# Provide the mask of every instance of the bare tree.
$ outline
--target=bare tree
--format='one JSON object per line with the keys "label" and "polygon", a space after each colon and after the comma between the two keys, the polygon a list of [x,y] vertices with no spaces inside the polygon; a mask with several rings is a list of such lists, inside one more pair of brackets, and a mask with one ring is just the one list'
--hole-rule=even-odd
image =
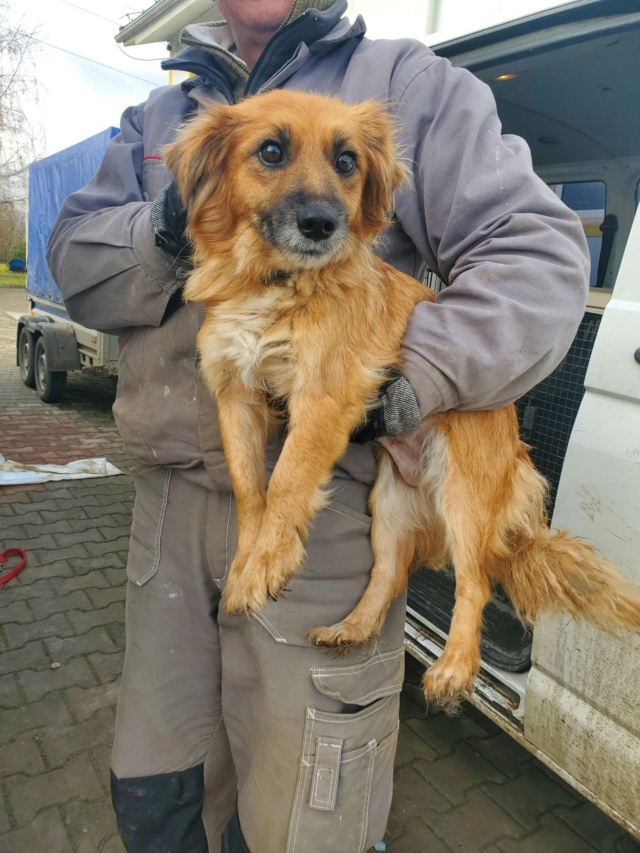
{"label": "bare tree", "polygon": [[18,5],[14,0],[0,0],[0,204],[4,209],[7,202],[13,202],[19,209],[23,209],[26,201],[26,179],[28,164],[43,152],[42,133],[25,115],[24,104],[38,98],[38,86],[35,72],[34,57],[37,46],[33,32],[26,23],[24,17],[15,17],[15,11]]}

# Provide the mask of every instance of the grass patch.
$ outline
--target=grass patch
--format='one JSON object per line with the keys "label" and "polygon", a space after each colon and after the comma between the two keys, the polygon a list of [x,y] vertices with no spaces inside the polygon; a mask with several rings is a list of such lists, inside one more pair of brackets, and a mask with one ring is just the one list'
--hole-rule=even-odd
{"label": "grass patch", "polygon": [[14,273],[10,272],[6,263],[0,263],[0,287],[6,287],[25,288],[26,280],[26,273]]}

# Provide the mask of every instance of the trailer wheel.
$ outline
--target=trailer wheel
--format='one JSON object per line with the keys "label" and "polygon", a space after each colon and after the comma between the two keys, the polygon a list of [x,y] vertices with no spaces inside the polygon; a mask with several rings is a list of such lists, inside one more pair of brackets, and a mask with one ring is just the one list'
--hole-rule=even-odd
{"label": "trailer wheel", "polygon": [[25,386],[32,388],[36,387],[35,377],[34,358],[32,338],[26,326],[23,326],[20,332],[18,343],[18,360],[20,376]]}
{"label": "trailer wheel", "polygon": [[42,401],[47,403],[59,401],[63,396],[67,378],[67,371],[50,371],[48,366],[45,346],[42,337],[38,337],[35,347],[34,354],[34,363],[35,383],[38,395]]}

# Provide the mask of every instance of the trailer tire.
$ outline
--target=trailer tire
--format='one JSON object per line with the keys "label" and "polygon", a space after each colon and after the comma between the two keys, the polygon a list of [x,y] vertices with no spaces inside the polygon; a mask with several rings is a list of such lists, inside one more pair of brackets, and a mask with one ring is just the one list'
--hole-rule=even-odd
{"label": "trailer tire", "polygon": [[21,379],[26,387],[32,388],[36,387],[34,361],[33,343],[32,336],[27,327],[23,326],[20,332],[18,343],[18,364]]}
{"label": "trailer tire", "polygon": [[67,375],[67,371],[51,371],[48,366],[46,348],[42,337],[40,335],[36,341],[33,360],[34,364],[35,384],[37,392],[41,400],[48,403],[57,402],[62,399],[66,385]]}

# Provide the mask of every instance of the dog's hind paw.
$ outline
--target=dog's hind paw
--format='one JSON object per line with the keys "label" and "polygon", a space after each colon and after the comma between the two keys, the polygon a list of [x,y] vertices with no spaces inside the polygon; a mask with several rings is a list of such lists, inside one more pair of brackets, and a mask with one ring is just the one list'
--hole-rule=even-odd
{"label": "dog's hind paw", "polygon": [[459,708],[461,701],[472,695],[475,689],[475,676],[479,667],[470,667],[448,662],[443,656],[426,671],[423,680],[423,689],[426,699],[433,702],[449,713],[456,713]]}

